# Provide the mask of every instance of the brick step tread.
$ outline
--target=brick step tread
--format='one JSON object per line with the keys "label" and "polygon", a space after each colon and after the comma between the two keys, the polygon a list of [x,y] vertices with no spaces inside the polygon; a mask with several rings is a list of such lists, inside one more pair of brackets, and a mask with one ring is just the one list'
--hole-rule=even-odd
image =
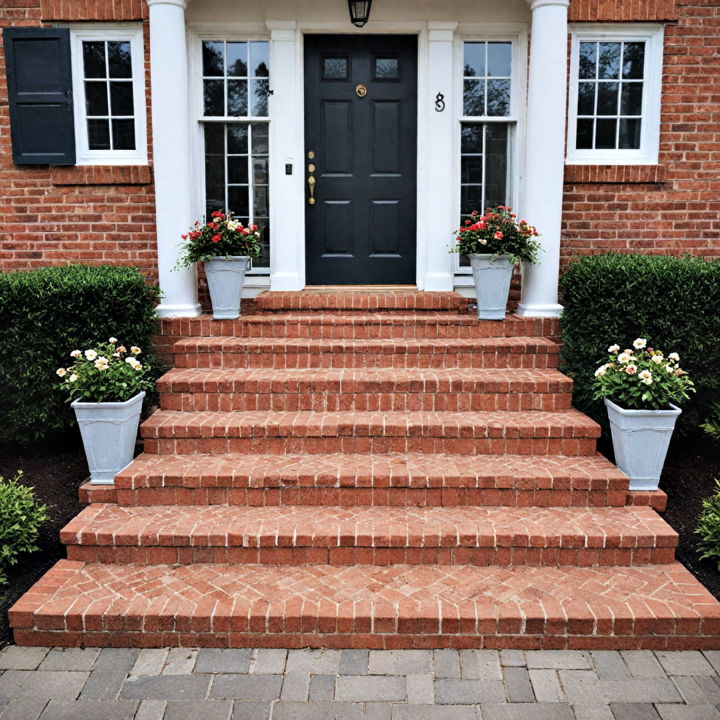
{"label": "brick step tread", "polygon": [[259,547],[414,548],[459,547],[588,548],[671,548],[677,546],[677,533],[649,507],[598,508],[496,508],[442,507],[408,508],[338,507],[311,508],[299,506],[252,508],[217,506],[171,506],[123,507],[112,504],[93,504],[85,509],[60,531],[61,542],[68,545],[169,546]]}
{"label": "brick step tread", "polygon": [[158,391],[163,392],[207,392],[290,393],[333,392],[347,393],[368,392],[423,393],[477,393],[481,392],[524,393],[572,393],[573,380],[556,369],[500,368],[318,368],[292,369],[253,368],[173,368],[158,379]]}
{"label": "brick step tread", "polygon": [[259,311],[269,311],[308,310],[315,311],[340,310],[349,311],[400,310],[404,311],[413,310],[456,311],[466,309],[470,301],[455,291],[441,292],[425,292],[409,289],[345,290],[320,290],[306,289],[301,291],[267,291],[260,294],[255,298],[255,305]]}
{"label": "brick step tread", "polygon": [[10,609],[9,618],[17,642],[24,645],[149,646],[305,646],[385,648],[412,647],[626,648],[683,649],[720,647],[720,603],[679,563],[633,567],[480,567],[467,565],[311,566],[197,564],[188,566],[100,564],[60,561]]}
{"label": "brick step tread", "polygon": [[211,438],[344,437],[479,438],[573,438],[592,439],[600,436],[600,426],[587,416],[574,409],[554,412],[540,411],[435,412],[431,411],[405,412],[384,411],[380,412],[246,411],[200,411],[186,412],[170,410],[157,410],[141,426],[142,438]]}
{"label": "brick step tread", "polygon": [[357,312],[279,312],[268,314],[244,315],[235,320],[217,321],[209,313],[193,318],[168,318],[162,320],[163,334],[169,336],[203,337],[214,336],[277,337],[356,337],[360,338],[379,337],[469,337],[522,336],[551,337],[559,335],[559,321],[553,318],[530,318],[508,313],[504,321],[483,321],[468,313],[440,312],[379,312],[365,313]]}

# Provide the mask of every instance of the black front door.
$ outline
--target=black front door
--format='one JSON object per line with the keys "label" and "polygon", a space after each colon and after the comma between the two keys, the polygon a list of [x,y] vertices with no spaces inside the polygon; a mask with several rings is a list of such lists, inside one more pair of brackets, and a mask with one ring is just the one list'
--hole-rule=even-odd
{"label": "black front door", "polygon": [[376,284],[415,284],[416,243],[417,39],[412,36],[326,36],[305,36],[305,98],[306,278],[309,285]]}

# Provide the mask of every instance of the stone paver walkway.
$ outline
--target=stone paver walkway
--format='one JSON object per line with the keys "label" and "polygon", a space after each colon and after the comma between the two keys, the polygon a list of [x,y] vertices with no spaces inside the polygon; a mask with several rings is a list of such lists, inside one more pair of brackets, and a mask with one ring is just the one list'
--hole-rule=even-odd
{"label": "stone paver walkway", "polygon": [[10,646],[0,651],[0,720],[720,720],[720,652],[583,651],[404,650],[394,651],[341,650],[209,649],[56,649]]}

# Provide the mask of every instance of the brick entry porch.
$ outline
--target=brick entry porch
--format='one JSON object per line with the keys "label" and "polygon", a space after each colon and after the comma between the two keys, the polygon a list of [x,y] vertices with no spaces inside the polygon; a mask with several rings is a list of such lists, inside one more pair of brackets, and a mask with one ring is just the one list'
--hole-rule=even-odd
{"label": "brick entry porch", "polygon": [[466,647],[663,649],[720,648],[720,604],[673,558],[677,535],[655,512],[663,498],[629,493],[627,479],[594,449],[600,427],[571,407],[571,381],[558,371],[557,321],[508,315],[504,322],[480,322],[467,312],[467,301],[455,293],[376,292],[265,293],[257,298],[257,312],[235,321],[214,322],[207,317],[164,321],[165,335],[179,338],[173,347],[175,367],[160,380],[161,407],[141,426],[146,451],[117,477],[115,489],[85,489],[91,504],[61,532],[69,553],[9,612],[17,643],[25,645],[417,648]]}

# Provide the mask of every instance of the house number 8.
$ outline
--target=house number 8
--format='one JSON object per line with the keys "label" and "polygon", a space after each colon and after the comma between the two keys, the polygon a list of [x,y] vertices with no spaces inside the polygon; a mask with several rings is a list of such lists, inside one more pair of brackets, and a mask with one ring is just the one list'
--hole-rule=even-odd
{"label": "house number 8", "polygon": [[446,105],[444,96],[442,92],[438,92],[435,99],[435,108],[436,112],[444,112]]}

